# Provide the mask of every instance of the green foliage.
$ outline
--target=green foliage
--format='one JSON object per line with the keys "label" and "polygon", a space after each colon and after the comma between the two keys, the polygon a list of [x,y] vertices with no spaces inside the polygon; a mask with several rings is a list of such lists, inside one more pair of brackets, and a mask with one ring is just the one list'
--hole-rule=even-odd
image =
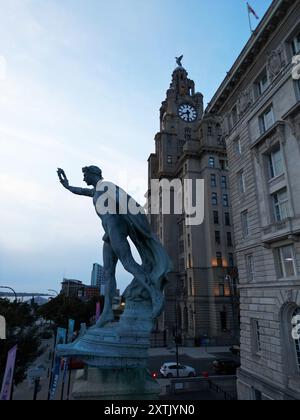
{"label": "green foliage", "polygon": [[41,341],[38,329],[35,325],[35,317],[31,308],[30,305],[22,303],[12,303],[9,301],[4,299],[0,299],[0,314],[4,316],[7,324],[7,340],[0,340],[0,383],[2,383],[2,379],[4,374],[8,351],[17,344],[18,346],[15,375],[15,384],[17,385],[23,381],[26,377],[26,371],[31,363],[41,354]]}

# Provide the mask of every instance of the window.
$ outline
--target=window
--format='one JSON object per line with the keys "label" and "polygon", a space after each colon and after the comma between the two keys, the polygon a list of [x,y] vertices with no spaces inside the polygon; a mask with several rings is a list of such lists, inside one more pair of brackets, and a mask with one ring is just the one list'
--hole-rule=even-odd
{"label": "window", "polygon": [[269,85],[269,81],[267,71],[266,73],[266,69],[263,74],[261,76],[257,82],[257,88],[258,94],[259,96],[263,94],[267,89]]}
{"label": "window", "polygon": [[230,213],[226,212],[225,213],[225,225],[227,226],[231,226],[230,217]]}
{"label": "window", "polygon": [[268,155],[269,171],[269,175],[270,179],[280,175],[284,172],[282,151],[279,146],[275,151],[271,152],[272,153]]}
{"label": "window", "polygon": [[254,280],[254,261],[253,256],[251,253],[250,255],[246,255],[245,260],[246,258],[246,264],[247,278],[249,282],[253,282]]}
{"label": "window", "polygon": [[214,168],[215,168],[215,158],[214,157],[210,157],[209,160],[209,167]]}
{"label": "window", "polygon": [[213,134],[213,131],[212,126],[208,126],[208,135],[210,138]]}
{"label": "window", "polygon": [[284,278],[293,277],[297,275],[296,265],[295,258],[294,249],[293,245],[289,245],[287,246],[281,247],[276,249],[276,256],[279,273],[280,278]]}
{"label": "window", "polygon": [[220,159],[222,160],[219,160],[220,168],[222,170],[226,170],[228,167],[228,162],[224,160]]}
{"label": "window", "polygon": [[228,194],[223,194],[223,203],[224,207],[229,207],[229,198]]}
{"label": "window", "polygon": [[219,134],[217,137],[218,146],[219,145],[225,147],[226,147],[226,143],[224,139],[222,134]]}
{"label": "window", "polygon": [[221,243],[221,238],[220,231],[215,231],[215,243],[218,245],[222,244]]}
{"label": "window", "polygon": [[191,254],[189,254],[188,257],[188,268],[190,268],[190,270],[193,266]]}
{"label": "window", "polygon": [[261,351],[261,333],[259,321],[257,320],[252,319],[251,322],[252,329],[253,345],[253,352],[256,353],[260,353]]}
{"label": "window", "polygon": [[211,187],[217,187],[217,179],[215,174],[211,174]]}
{"label": "window", "polygon": [[234,140],[234,151],[236,155],[240,156],[242,154],[242,150],[240,138],[236,138],[238,139]]}
{"label": "window", "polygon": [[261,124],[261,128],[262,134],[269,130],[274,124],[275,122],[275,118],[273,108],[273,106],[272,106],[266,110],[261,116],[260,118]]}
{"label": "window", "polygon": [[219,296],[224,297],[225,295],[225,286],[222,282],[220,285],[219,283]]}
{"label": "window", "polygon": [[292,43],[292,47],[293,55],[295,55],[299,54],[300,50],[300,32],[298,35],[293,38]]}
{"label": "window", "polygon": [[229,253],[228,256],[229,267],[233,267],[235,266],[234,259],[234,255],[231,253]]}
{"label": "window", "polygon": [[262,392],[256,389],[254,389],[254,393],[255,401],[262,401],[263,399],[263,397]]}
{"label": "window", "polygon": [[172,156],[168,155],[167,160],[168,164],[171,165],[172,165],[173,161]]}
{"label": "window", "polygon": [[221,185],[223,189],[227,189],[227,178],[226,176],[222,176],[221,179]]}
{"label": "window", "polygon": [[296,358],[297,366],[300,373],[300,337],[299,339],[300,331],[300,308],[297,308],[294,312],[292,316],[293,337],[293,338],[295,342]]}
{"label": "window", "polygon": [[191,245],[191,237],[189,233],[187,237],[188,247],[192,246]]}
{"label": "window", "polygon": [[179,261],[179,270],[181,273],[185,271],[185,261],[182,257]]}
{"label": "window", "polygon": [[221,252],[217,252],[216,254],[217,262],[218,267],[222,267],[223,265],[222,257],[222,253]]}
{"label": "window", "polygon": [[249,234],[248,216],[248,211],[245,211],[241,213],[241,217],[242,231],[244,237],[247,237]]}
{"label": "window", "polygon": [[191,306],[190,309],[190,329],[193,330],[194,326],[194,312]]}
{"label": "window", "polygon": [[222,331],[226,331],[227,329],[227,313],[225,311],[221,311],[223,312],[220,312],[220,316],[221,328]]}
{"label": "window", "polygon": [[189,279],[190,295],[193,296],[194,292],[193,294],[193,281],[191,277]]}
{"label": "window", "polygon": [[287,190],[285,187],[284,189],[272,195],[273,200],[275,220],[278,222],[282,221],[289,217],[289,206]]}
{"label": "window", "polygon": [[234,127],[237,124],[238,120],[238,113],[237,106],[234,106],[234,107],[231,112],[232,124]]}
{"label": "window", "polygon": [[231,232],[227,232],[227,245],[228,247],[232,247],[233,245]]}
{"label": "window", "polygon": [[214,211],[213,214],[214,224],[218,225],[219,223],[219,215],[218,211]]}
{"label": "window", "polygon": [[218,204],[218,197],[217,193],[212,193],[212,205],[217,206]]}
{"label": "window", "polygon": [[238,177],[239,191],[242,195],[243,194],[246,192],[246,187],[245,176],[243,171],[241,171],[238,173]]}
{"label": "window", "polygon": [[191,140],[191,130],[188,128],[186,128],[185,131],[185,140]]}

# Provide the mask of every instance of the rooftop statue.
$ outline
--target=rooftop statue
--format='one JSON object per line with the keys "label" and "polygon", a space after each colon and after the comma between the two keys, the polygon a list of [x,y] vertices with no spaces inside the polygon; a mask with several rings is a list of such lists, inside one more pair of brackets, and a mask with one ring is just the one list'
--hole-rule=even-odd
{"label": "rooftop statue", "polygon": [[182,55],[179,57],[175,57],[177,65],[180,67],[182,67],[182,61],[184,56]]}

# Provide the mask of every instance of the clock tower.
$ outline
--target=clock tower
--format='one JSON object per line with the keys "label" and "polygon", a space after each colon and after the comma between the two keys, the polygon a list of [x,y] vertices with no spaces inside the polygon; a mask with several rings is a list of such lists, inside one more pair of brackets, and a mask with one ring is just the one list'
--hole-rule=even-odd
{"label": "clock tower", "polygon": [[237,312],[233,307],[233,299],[227,279],[232,270],[233,264],[233,251],[229,186],[226,150],[222,135],[220,122],[217,117],[203,115],[203,94],[195,92],[195,85],[181,64],[181,59],[177,59],[178,66],[172,74],[172,81],[160,109],[160,130],[155,137],[155,153],[151,154],[149,160],[149,177],[148,200],[151,194],[151,180],[155,179],[182,180],[187,179],[191,180],[204,179],[205,187],[205,220],[200,226],[186,226],[184,215],[172,214],[166,215],[162,213],[149,215],[151,226],[166,249],[173,263],[173,270],[168,276],[168,282],[165,288],[165,311],[158,321],[156,330],[153,335],[153,346],[173,345],[175,336],[180,337],[180,342],[184,345],[193,345],[200,342],[206,337],[211,337],[219,343],[229,344],[232,339],[229,330],[233,331]]}
{"label": "clock tower", "polygon": [[188,137],[186,133],[190,132],[191,136],[202,117],[203,113],[203,95],[199,93],[195,93],[195,83],[189,79],[187,72],[181,65],[174,70],[172,77],[172,82],[168,90],[166,99],[162,104],[160,112],[160,129],[162,133],[165,132],[176,134],[178,138],[183,138]]}

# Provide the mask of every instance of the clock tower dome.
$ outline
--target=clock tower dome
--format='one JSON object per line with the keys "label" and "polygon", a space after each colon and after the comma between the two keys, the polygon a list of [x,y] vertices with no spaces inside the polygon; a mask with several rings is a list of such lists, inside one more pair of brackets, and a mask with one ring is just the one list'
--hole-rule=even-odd
{"label": "clock tower dome", "polygon": [[174,70],[170,87],[167,92],[166,100],[162,104],[160,112],[160,128],[162,132],[166,131],[175,133],[180,137],[184,138],[186,130],[191,132],[195,130],[199,124],[203,114],[203,95],[199,93],[195,93],[195,82],[188,78],[188,73],[181,65]]}

